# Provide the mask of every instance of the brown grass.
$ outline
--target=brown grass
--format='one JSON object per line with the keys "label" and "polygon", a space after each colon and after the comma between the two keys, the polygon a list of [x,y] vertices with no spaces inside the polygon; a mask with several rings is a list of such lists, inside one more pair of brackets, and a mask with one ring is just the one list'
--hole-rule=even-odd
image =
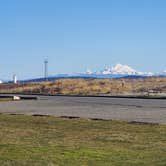
{"label": "brown grass", "polygon": [[57,94],[70,95],[89,95],[108,94],[115,95],[119,94],[134,93],[132,94],[139,93],[147,93],[151,91],[155,92],[156,93],[166,93],[166,78],[159,78],[151,77],[153,78],[139,79],[63,79],[55,81],[49,82],[32,83],[4,84],[0,85],[0,93],[22,93],[35,94],[33,93],[40,94],[49,94],[53,95]]}

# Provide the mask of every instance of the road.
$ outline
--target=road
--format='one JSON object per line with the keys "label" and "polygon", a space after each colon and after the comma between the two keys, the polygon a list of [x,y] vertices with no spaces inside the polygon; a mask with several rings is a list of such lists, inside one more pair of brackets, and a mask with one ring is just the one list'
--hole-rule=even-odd
{"label": "road", "polygon": [[95,118],[109,120],[113,119],[114,120],[131,121],[166,124],[166,100],[154,99],[137,99],[119,98],[97,97],[76,97],[54,96],[38,96],[39,100],[28,100],[5,102],[0,102],[0,113],[13,114],[44,115],[53,115],[58,117],[61,116],[68,116],[86,118]]}

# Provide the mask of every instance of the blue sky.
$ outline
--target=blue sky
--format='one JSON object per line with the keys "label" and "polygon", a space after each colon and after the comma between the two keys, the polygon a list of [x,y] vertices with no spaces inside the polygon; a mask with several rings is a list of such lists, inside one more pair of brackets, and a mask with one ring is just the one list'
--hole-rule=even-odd
{"label": "blue sky", "polygon": [[71,73],[82,72],[88,69],[95,71],[114,65],[117,63],[127,64],[141,71],[149,71],[156,72],[166,69],[166,0],[0,0],[0,77],[4,79],[10,79],[15,72],[21,79],[25,78],[38,77],[43,76],[43,62],[46,57],[49,61],[49,75],[53,75],[61,73]]}

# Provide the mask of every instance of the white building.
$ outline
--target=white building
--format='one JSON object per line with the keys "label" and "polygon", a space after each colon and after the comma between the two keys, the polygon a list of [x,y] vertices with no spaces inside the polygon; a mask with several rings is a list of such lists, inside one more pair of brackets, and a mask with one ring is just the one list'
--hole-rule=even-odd
{"label": "white building", "polygon": [[16,84],[17,82],[17,77],[15,73],[13,76],[13,83]]}

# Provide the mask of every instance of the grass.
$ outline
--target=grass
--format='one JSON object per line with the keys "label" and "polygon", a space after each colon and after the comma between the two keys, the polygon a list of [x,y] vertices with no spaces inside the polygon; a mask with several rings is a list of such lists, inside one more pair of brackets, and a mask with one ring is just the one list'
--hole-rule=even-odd
{"label": "grass", "polygon": [[7,101],[13,101],[12,98],[0,98],[0,102]]}
{"label": "grass", "polygon": [[124,94],[128,93],[135,94],[139,93],[141,95],[149,95],[149,92],[154,92],[154,95],[163,93],[166,94],[166,77],[150,77],[152,78],[138,79],[63,79],[49,82],[29,83],[21,83],[15,84],[9,83],[0,85],[0,93],[25,93],[30,94],[34,93],[39,94],[49,94],[53,95],[57,94],[68,95],[91,95],[106,94],[110,95]]}
{"label": "grass", "polygon": [[83,166],[155,166],[166,166],[166,125],[148,124],[133,124],[124,122],[110,121],[97,121],[85,119],[70,119],[50,117],[38,117],[19,115],[0,115],[0,165],[5,166]]}

